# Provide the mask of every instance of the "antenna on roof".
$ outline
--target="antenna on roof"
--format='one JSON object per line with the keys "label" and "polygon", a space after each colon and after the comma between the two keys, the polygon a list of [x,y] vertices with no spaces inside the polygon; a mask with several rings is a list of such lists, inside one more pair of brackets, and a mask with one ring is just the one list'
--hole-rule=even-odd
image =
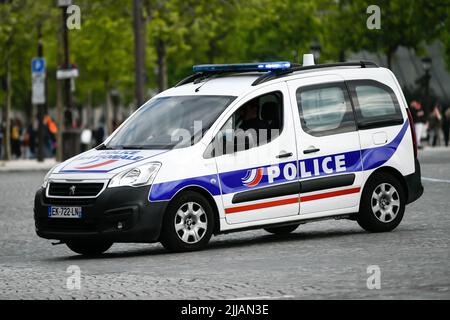
{"label": "antenna on roof", "polygon": [[303,68],[305,66],[311,66],[315,65],[314,59],[314,55],[312,54],[304,54],[303,57],[303,66],[302,64]]}

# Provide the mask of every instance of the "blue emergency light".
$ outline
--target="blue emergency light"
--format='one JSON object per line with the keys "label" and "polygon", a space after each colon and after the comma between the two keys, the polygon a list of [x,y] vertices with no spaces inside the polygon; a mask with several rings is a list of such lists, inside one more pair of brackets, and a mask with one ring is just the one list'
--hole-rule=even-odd
{"label": "blue emergency light", "polygon": [[291,69],[291,62],[282,61],[280,62],[265,62],[253,63],[231,64],[216,64],[194,65],[193,68],[194,72],[232,72],[234,71],[239,72],[253,72],[251,71],[260,72],[264,72],[269,71]]}

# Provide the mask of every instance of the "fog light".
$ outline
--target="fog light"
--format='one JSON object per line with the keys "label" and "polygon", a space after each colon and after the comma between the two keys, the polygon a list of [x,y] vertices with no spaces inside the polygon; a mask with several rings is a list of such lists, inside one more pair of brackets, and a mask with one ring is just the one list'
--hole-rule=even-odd
{"label": "fog light", "polygon": [[117,229],[122,229],[123,227],[123,226],[122,222],[118,222],[117,227]]}

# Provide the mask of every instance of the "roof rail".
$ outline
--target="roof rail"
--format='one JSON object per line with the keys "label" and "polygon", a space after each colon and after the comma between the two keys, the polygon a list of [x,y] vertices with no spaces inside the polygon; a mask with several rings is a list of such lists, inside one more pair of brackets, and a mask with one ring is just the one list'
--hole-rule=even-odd
{"label": "roof rail", "polygon": [[178,82],[175,86],[176,87],[189,83],[193,82],[197,79],[202,77],[206,75],[202,72],[199,72],[192,74]]}
{"label": "roof rail", "polygon": [[253,87],[264,82],[283,76],[290,74],[297,71],[312,70],[317,69],[337,67],[346,67],[357,66],[361,68],[365,68],[372,67],[376,68],[380,67],[375,63],[370,61],[360,61],[356,62],[344,62],[323,64],[303,66],[297,64],[288,69],[277,71],[270,72],[263,75],[256,79],[252,84]]}
{"label": "roof rail", "polygon": [[[319,69],[323,68],[342,67],[348,67],[355,66],[363,68],[372,67],[379,67],[376,63],[368,61],[358,61],[356,62],[346,62],[323,64],[303,66],[299,64],[291,64],[291,66],[287,68],[270,70],[260,70],[260,72],[264,72],[261,76],[256,79],[252,84],[253,87],[264,82],[280,77],[299,71]],[[199,71],[183,79],[174,86],[176,87],[192,82],[196,83],[203,80],[213,76],[216,77],[223,75],[239,73],[251,72],[255,72],[255,70],[247,70],[215,70]]]}
{"label": "roof rail", "polygon": [[193,83],[195,84],[207,79],[214,77],[225,76],[223,75],[239,74],[249,72],[255,72],[253,71],[217,71],[213,72],[209,71],[208,72],[200,71],[202,72],[197,72],[185,78],[178,82],[175,86],[176,87],[189,83]]}

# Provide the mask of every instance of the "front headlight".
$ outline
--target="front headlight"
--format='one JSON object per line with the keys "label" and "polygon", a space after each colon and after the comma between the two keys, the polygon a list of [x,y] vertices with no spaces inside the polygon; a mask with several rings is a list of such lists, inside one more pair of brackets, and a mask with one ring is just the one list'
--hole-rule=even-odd
{"label": "front headlight", "polygon": [[124,186],[130,186],[135,187],[144,186],[152,184],[162,164],[157,162],[151,162],[120,173],[113,177],[109,183],[108,188]]}
{"label": "front headlight", "polygon": [[47,172],[47,173],[44,178],[44,179],[43,183],[41,187],[45,189],[45,187],[46,189],[49,181],[49,178],[53,172],[59,164],[58,164],[54,166]]}

